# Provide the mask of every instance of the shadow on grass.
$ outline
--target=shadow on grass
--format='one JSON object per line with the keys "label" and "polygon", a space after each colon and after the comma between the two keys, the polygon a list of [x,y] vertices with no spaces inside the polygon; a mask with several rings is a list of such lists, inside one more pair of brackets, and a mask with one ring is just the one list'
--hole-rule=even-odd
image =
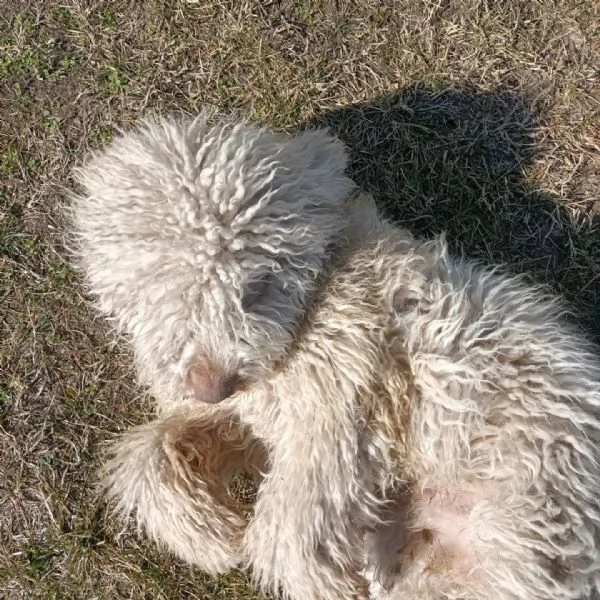
{"label": "shadow on grass", "polygon": [[511,272],[526,273],[535,281],[549,285],[555,292],[563,295],[575,310],[582,326],[600,342],[600,220],[575,218],[562,199],[546,192],[524,177],[524,169],[537,152],[532,140],[537,119],[525,98],[506,92],[479,93],[450,89],[439,91],[416,87],[394,95],[324,113],[309,125],[326,125],[347,144],[351,157],[350,174],[362,188],[370,191],[387,214],[419,236],[430,236],[445,231],[452,250],[488,264],[505,264]]}

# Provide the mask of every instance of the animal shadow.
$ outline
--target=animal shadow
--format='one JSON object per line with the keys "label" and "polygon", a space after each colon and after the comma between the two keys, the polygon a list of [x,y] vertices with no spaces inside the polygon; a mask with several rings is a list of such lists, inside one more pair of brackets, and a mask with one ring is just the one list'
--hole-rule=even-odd
{"label": "animal shadow", "polygon": [[524,170],[538,152],[533,142],[537,116],[527,99],[514,93],[503,91],[485,93],[454,89],[436,90],[416,86],[392,95],[322,113],[306,126],[326,126],[347,144],[350,154],[350,174],[360,187],[371,192],[385,213],[420,237],[430,237],[445,230],[451,250],[487,264],[503,265],[512,273],[525,273],[534,281],[548,286],[566,299],[579,323],[596,342],[600,341],[600,232],[598,218],[577,219],[560,198],[541,189],[541,183],[533,183],[525,177]]}

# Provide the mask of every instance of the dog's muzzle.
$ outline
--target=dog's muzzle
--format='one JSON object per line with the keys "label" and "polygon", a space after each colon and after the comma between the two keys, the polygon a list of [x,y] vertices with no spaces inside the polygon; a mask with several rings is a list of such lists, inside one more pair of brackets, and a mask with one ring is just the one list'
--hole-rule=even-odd
{"label": "dog's muzzle", "polygon": [[222,369],[205,361],[200,361],[191,365],[187,373],[187,384],[196,399],[202,402],[214,404],[221,402],[235,393],[238,389],[240,380],[237,374]]}

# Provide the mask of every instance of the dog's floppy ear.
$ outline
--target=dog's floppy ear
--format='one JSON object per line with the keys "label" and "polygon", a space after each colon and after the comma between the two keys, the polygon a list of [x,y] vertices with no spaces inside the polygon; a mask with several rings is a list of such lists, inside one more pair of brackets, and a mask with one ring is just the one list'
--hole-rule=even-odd
{"label": "dog's floppy ear", "polygon": [[291,336],[306,306],[307,299],[314,290],[316,280],[335,242],[342,236],[347,223],[345,202],[356,186],[345,172],[348,160],[344,144],[322,128],[305,131],[288,138],[281,137],[276,153],[269,147],[275,168],[264,176],[269,178],[265,202],[254,212],[251,222],[244,226],[245,265],[249,265],[242,283],[241,305],[245,316],[245,337],[257,347],[264,346],[263,339],[268,339],[272,348],[276,340]]}
{"label": "dog's floppy ear", "polygon": [[304,186],[307,190],[325,192],[329,204],[339,206],[354,186],[351,179],[346,175],[346,169],[348,165],[348,155],[344,143],[339,139],[333,136],[325,129],[308,129],[289,139],[282,154],[281,163],[298,174],[304,182]]}
{"label": "dog's floppy ear", "polygon": [[297,135],[290,141],[289,148],[297,165],[299,160],[315,184],[329,188],[343,178],[346,182],[345,173],[348,163],[348,157],[346,148],[343,142],[324,129],[308,129]]}

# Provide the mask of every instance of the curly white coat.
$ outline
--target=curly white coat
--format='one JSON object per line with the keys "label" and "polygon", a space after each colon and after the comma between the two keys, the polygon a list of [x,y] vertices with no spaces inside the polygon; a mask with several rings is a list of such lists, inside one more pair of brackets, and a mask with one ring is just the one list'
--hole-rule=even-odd
{"label": "curly white coat", "polygon": [[[368,198],[353,193],[340,144],[319,131],[288,138],[242,124],[211,126],[204,117],[194,121],[154,121],[123,137],[79,172],[85,193],[74,200],[73,211],[79,260],[101,309],[131,335],[142,378],[156,395],[161,419],[125,434],[107,467],[109,491],[124,512],[134,510],[149,534],[183,558],[214,574],[246,562],[261,586],[299,600],[356,598],[407,599],[581,599],[600,593],[599,508],[600,472],[600,363],[583,337],[565,324],[558,303],[516,279],[449,257],[442,239],[422,243],[380,217]],[[239,468],[251,468],[262,481],[249,525],[227,493],[227,480]]]}

